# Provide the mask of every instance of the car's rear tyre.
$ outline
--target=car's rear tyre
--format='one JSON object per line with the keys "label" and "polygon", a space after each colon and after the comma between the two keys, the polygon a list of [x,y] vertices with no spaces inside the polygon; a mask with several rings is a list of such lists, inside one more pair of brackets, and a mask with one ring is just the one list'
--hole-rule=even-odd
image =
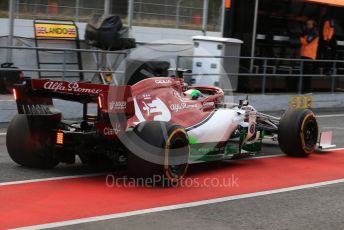
{"label": "car's rear tyre", "polygon": [[153,121],[151,122],[144,122],[135,127],[131,136],[131,140],[135,142],[136,147],[129,152],[128,157],[128,171],[130,175],[136,178],[152,178],[154,184],[164,183],[166,182],[172,184],[178,183],[185,175],[187,171],[190,151],[188,136],[184,128],[164,122],[157,122]]}
{"label": "car's rear tyre", "polygon": [[278,139],[280,147],[283,152],[289,156],[298,157],[306,157],[313,153],[316,147],[318,139],[318,125],[315,117],[312,111],[308,110],[300,109],[296,109],[287,111],[283,116],[280,121],[278,131]]}
{"label": "car's rear tyre", "polygon": [[57,159],[55,159],[53,154],[54,138],[51,131],[52,127],[54,123],[48,120],[41,119],[33,120],[26,116],[27,115],[19,114],[14,117],[9,126],[7,131],[6,140],[7,149],[10,156],[12,160],[18,164],[26,167],[42,169],[47,169],[55,167],[59,163]]}

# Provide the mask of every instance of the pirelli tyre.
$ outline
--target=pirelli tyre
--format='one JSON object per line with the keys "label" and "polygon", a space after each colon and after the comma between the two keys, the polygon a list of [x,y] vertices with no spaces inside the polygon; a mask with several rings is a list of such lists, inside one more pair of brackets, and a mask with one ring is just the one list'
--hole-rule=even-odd
{"label": "pirelli tyre", "polygon": [[14,117],[9,126],[7,131],[6,140],[7,149],[10,156],[13,161],[20,165],[27,167],[41,169],[47,169],[55,167],[59,163],[53,156],[54,137],[51,131],[54,122],[48,117],[50,116],[31,118],[23,114],[19,114]]}
{"label": "pirelli tyre", "polygon": [[129,175],[138,178],[153,179],[154,185],[167,185],[176,184],[183,178],[187,171],[190,151],[188,136],[184,128],[178,125],[175,125],[165,122],[150,121],[141,123],[134,128],[130,138],[133,143],[135,143],[135,147],[132,147],[128,155],[128,169]]}
{"label": "pirelli tyre", "polygon": [[278,135],[278,139],[280,147],[283,152],[289,156],[298,157],[306,157],[315,151],[318,139],[318,125],[315,117],[312,111],[305,109],[294,109],[286,112],[282,117],[279,124]]}

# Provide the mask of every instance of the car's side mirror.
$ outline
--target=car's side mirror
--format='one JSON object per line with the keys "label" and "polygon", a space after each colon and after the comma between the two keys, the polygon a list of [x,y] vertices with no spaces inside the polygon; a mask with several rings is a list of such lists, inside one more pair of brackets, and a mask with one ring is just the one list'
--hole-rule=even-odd
{"label": "car's side mirror", "polygon": [[189,84],[184,82],[183,85],[183,90],[184,92],[188,90],[189,88]]}

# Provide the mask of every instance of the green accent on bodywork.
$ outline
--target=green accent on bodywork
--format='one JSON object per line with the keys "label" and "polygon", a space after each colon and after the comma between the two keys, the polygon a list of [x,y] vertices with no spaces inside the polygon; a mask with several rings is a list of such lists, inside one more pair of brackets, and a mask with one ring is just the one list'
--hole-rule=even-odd
{"label": "green accent on bodywork", "polygon": [[189,137],[189,143],[190,145],[194,145],[198,143],[197,138],[190,136]]}
{"label": "green accent on bodywork", "polygon": [[248,144],[243,145],[242,150],[244,150],[251,153],[256,153],[261,151],[262,149],[262,143],[259,141],[253,144],[247,145]]}
{"label": "green accent on bodywork", "polygon": [[190,146],[191,148],[191,152],[190,157],[192,161],[216,161],[221,160],[230,159],[235,155],[239,153],[239,149],[237,144],[235,145],[227,144],[226,146],[218,147],[214,147],[215,143],[210,143],[206,144],[202,144]]}
{"label": "green accent on bodywork", "polygon": [[222,147],[217,147],[220,143],[197,143],[197,139],[193,137],[189,137],[190,149],[190,161],[216,161],[232,159],[238,157],[238,160],[242,156],[247,157],[247,153],[251,156],[255,156],[261,151],[262,147],[262,141],[265,135],[265,131],[260,131],[259,138],[256,143],[250,144],[243,144],[244,141],[247,135],[247,129],[242,129],[235,135],[236,143],[233,137],[230,142],[226,143],[228,144],[223,143]]}
{"label": "green accent on bodywork", "polygon": [[[259,139],[256,143],[250,144],[244,144],[242,145],[241,143],[241,149],[251,153],[256,153],[261,151],[262,149],[262,141],[265,135],[265,132],[264,131],[260,131],[260,134]],[[243,140],[245,139],[246,135],[244,135]]]}
{"label": "green accent on bodywork", "polygon": [[225,149],[225,155],[229,155],[238,154],[239,150],[237,146],[231,145],[227,145]]}
{"label": "green accent on bodywork", "polygon": [[193,161],[212,162],[210,161],[219,161],[227,159],[229,159],[232,157],[225,158],[224,156],[214,155],[194,155],[190,157],[190,160]]}

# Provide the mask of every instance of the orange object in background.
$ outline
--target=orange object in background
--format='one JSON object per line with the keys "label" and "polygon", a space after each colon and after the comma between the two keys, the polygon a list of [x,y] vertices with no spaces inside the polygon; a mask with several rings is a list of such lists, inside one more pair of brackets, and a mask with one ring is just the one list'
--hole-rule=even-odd
{"label": "orange object in background", "polygon": [[58,13],[58,5],[56,1],[52,1],[51,3],[50,1],[49,8],[49,15],[54,16],[56,16]]}
{"label": "orange object in background", "polygon": [[232,8],[231,7],[232,0],[226,0],[225,4],[225,8],[228,9]]}
{"label": "orange object in background", "polygon": [[332,39],[334,35],[334,23],[331,23],[331,20],[328,20],[324,23],[323,34],[324,41],[328,41],[332,40]]}
{"label": "orange object in background", "polygon": [[313,40],[309,42],[308,40],[308,36],[305,36],[300,38],[301,47],[300,54],[301,57],[305,57],[309,58],[313,60],[315,60],[317,56],[317,53],[319,41],[319,37],[314,38]]}
{"label": "orange object in background", "polygon": [[344,7],[344,1],[342,0],[305,0],[303,1],[317,3],[322,4],[326,4],[336,6],[340,6]]}
{"label": "orange object in background", "polygon": [[192,20],[194,25],[200,25],[202,20],[202,17],[199,15],[194,15]]}

